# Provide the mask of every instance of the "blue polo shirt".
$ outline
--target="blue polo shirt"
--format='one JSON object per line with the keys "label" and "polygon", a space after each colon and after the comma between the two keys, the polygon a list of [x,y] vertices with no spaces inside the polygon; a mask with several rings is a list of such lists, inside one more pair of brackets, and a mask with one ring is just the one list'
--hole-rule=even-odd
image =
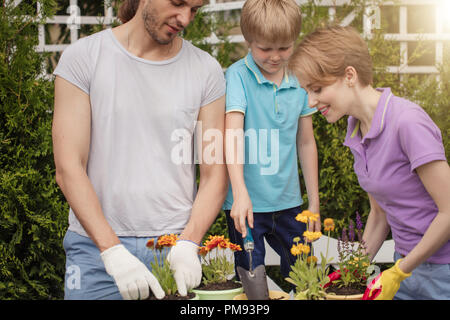
{"label": "blue polo shirt", "polygon": [[[226,75],[227,86],[226,93],[226,113],[235,111],[244,113],[245,152],[244,167],[244,178],[253,207],[253,212],[269,212],[282,210],[298,206],[303,203],[300,191],[297,156],[297,146],[296,142],[299,118],[305,116],[309,116],[316,112],[316,108],[309,108],[307,94],[305,90],[301,88],[295,76],[286,73],[280,86],[265,78],[249,53],[246,57],[238,61],[228,68]],[[231,210],[233,198],[230,185],[223,209]]]}

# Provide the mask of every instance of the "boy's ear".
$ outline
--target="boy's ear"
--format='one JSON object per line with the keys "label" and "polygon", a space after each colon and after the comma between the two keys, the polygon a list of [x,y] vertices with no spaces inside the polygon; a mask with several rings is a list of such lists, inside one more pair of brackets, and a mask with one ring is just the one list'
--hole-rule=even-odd
{"label": "boy's ear", "polygon": [[357,72],[355,68],[351,66],[348,66],[347,68],[346,66],[344,78],[346,83],[349,87],[353,87],[357,82],[358,80],[358,76]]}

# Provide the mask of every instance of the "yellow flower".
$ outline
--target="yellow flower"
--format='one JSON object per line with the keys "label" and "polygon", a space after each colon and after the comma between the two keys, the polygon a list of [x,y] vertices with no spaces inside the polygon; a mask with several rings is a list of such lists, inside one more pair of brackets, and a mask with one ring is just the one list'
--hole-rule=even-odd
{"label": "yellow flower", "polygon": [[307,263],[312,264],[313,264],[317,263],[318,259],[317,257],[313,256],[308,256],[307,261]]}
{"label": "yellow flower", "polygon": [[322,236],[322,233],[319,231],[315,232],[309,231],[305,231],[303,234],[304,238],[305,236],[308,241],[314,241],[318,239]]}
{"label": "yellow flower", "polygon": [[333,219],[332,218],[328,218],[324,220],[324,231],[334,231],[335,227],[335,224]]}
{"label": "yellow flower", "polygon": [[302,254],[302,253],[309,254],[310,250],[310,247],[301,243],[300,243],[296,245],[294,244],[291,249],[291,254],[295,256]]}
{"label": "yellow flower", "polygon": [[310,250],[310,246],[306,245],[303,245],[302,243],[302,247],[301,249],[304,254],[309,254]]}
{"label": "yellow flower", "polygon": [[295,219],[298,221],[299,221],[306,224],[308,221],[308,217],[304,215],[302,214],[304,213],[301,213],[297,215]]}
{"label": "yellow flower", "polygon": [[297,256],[297,255],[301,254],[301,250],[300,250],[298,245],[293,245],[290,251],[293,256]]}
{"label": "yellow flower", "polygon": [[303,223],[307,223],[310,221],[316,221],[319,219],[320,215],[317,213],[311,213],[310,211],[306,210],[303,211],[303,212],[297,215],[295,219]]}
{"label": "yellow flower", "polygon": [[318,220],[320,216],[318,213],[311,213],[310,217],[309,215],[309,220],[312,221],[318,221]]}

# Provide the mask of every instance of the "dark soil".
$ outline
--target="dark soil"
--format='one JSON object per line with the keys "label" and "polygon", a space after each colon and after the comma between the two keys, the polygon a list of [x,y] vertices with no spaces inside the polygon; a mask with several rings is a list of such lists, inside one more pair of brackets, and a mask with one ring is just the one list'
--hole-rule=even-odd
{"label": "dark soil", "polygon": [[219,290],[226,290],[238,288],[243,286],[241,284],[231,280],[227,280],[226,282],[220,283],[211,283],[207,285],[202,284],[196,288],[194,289],[210,291]]}
{"label": "dark soil", "polygon": [[339,287],[339,284],[333,284],[326,288],[326,292],[329,293],[334,293],[337,295],[352,295],[361,294],[365,292],[366,288],[367,287],[360,284],[351,284],[350,286],[346,287]]}
{"label": "dark soil", "polygon": [[[186,296],[182,296],[177,293],[174,295],[167,295],[160,300],[189,300],[195,297],[195,293],[191,292],[188,292]],[[148,299],[146,300],[158,300],[153,294],[151,291]]]}

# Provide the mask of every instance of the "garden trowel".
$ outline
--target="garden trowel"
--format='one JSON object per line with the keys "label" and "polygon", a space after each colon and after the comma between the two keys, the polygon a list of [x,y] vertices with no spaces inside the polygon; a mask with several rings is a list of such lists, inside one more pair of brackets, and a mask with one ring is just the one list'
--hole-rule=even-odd
{"label": "garden trowel", "polygon": [[250,228],[246,222],[247,229],[247,233],[244,239],[244,250],[248,253],[249,259],[249,271],[239,266],[236,268],[244,289],[246,295],[248,300],[269,300],[269,293],[267,283],[267,278],[265,269],[264,265],[259,265],[253,271],[252,258],[252,252],[254,249],[254,242]]}

